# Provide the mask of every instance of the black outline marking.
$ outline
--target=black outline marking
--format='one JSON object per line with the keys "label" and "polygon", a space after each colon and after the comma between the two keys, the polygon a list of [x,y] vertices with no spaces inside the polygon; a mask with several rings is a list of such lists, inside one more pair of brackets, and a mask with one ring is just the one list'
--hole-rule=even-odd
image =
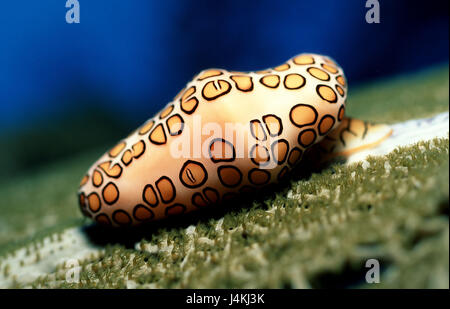
{"label": "black outline marking", "polygon": [[[167,143],[167,138],[165,130],[163,125],[161,124],[163,123],[158,123],[160,124],[156,125],[149,135],[149,138],[150,142],[156,145],[163,145]],[[152,135],[154,132],[160,125],[161,127],[163,132],[164,138],[165,141],[161,143],[160,142],[156,142],[152,140]]]}
{"label": "black outline marking", "polygon": [[[301,146],[305,148],[305,149],[312,146],[316,140],[317,138],[317,134],[315,130],[313,129],[307,129],[302,131],[301,131],[298,136],[298,142]],[[313,132],[314,134],[314,138],[312,142],[307,146],[301,142],[301,136],[307,132]]]}
{"label": "black outline marking", "polygon": [[[284,87],[289,90],[297,90],[305,86],[306,84],[306,78],[301,75],[297,73],[290,73],[285,76],[283,82]],[[287,78],[290,76],[299,76],[303,79],[303,83],[300,86],[293,88],[288,87],[286,84]]]}
{"label": "black outline marking", "polygon": [[[270,163],[270,159],[271,159],[269,148],[268,150],[267,147],[264,146],[259,144],[256,144],[252,146],[252,147],[249,154],[251,160],[255,165],[263,167]],[[255,151],[257,147],[262,147],[266,152],[267,156],[267,160],[263,162],[259,163],[255,160],[254,151]]]}
{"label": "black outline marking", "polygon": [[[236,153],[234,145],[230,142],[222,138],[214,138],[210,143],[208,149],[209,158],[215,163],[222,162],[230,162],[234,161],[236,157]],[[222,142],[231,146],[233,151],[232,158],[226,159],[216,159],[212,156],[211,147],[215,142]]]}
{"label": "black outline marking", "polygon": [[[314,56],[313,56],[306,54],[305,55],[301,54],[297,56],[292,59],[293,63],[296,65],[308,65],[317,63],[315,61],[315,60]],[[312,58],[312,63],[307,63],[301,64],[302,63],[297,63],[296,64],[295,59],[301,56],[307,56],[311,58]]]}
{"label": "black outline marking", "polygon": [[[330,81],[331,77],[330,79],[330,74],[327,72],[321,69],[314,67],[309,67],[307,70],[307,71],[312,77],[318,79],[316,80],[325,81]],[[309,71],[312,69],[314,69],[319,70],[327,75],[327,79],[322,79],[314,75]]]}
{"label": "black outline marking", "polygon": [[[154,188],[151,184],[147,184],[144,188],[142,192],[142,197],[143,201],[151,207],[154,208],[158,206],[159,204],[158,194],[156,192]],[[156,199],[156,203],[154,204],[151,203],[146,199],[145,194],[147,187],[150,187]]]}
{"label": "black outline marking", "polygon": [[[345,108],[344,104],[342,104],[339,109],[338,113],[338,117],[337,117],[339,121],[342,121],[344,119],[345,113]],[[341,110],[342,109],[344,109],[344,113],[342,114],[342,118],[339,118]]]}
{"label": "black outline marking", "polygon": [[80,207],[80,208],[84,208],[85,210],[86,206],[86,198],[87,198],[84,192],[81,192],[77,194],[78,198],[78,203]]}
{"label": "black outline marking", "polygon": [[[134,144],[133,144],[131,149],[133,150],[132,154],[134,159],[138,159],[140,157],[145,153],[146,149],[146,145],[144,141],[145,140],[141,140],[139,141]],[[141,143],[143,144],[143,148],[142,152],[138,155],[136,156],[134,147],[138,144]]]}
{"label": "black outline marking", "polygon": [[[165,176],[161,176],[155,183],[155,185],[159,194],[160,198],[161,201],[166,204],[170,203],[175,199],[176,195],[176,189],[172,181],[169,177]],[[166,201],[163,197],[161,193],[161,191],[158,185],[163,179],[167,179],[172,187],[173,191],[172,198]]]}
{"label": "black outline marking", "polygon": [[[223,72],[217,69],[207,69],[205,73],[209,71],[218,71],[219,73],[220,74],[208,76],[203,78],[197,78],[197,81],[202,81],[206,79],[219,76],[223,75]],[[199,72],[199,74],[197,76],[201,74]]]}
{"label": "black outline marking", "polygon": [[[191,200],[192,204],[197,207],[200,208],[204,208],[208,206],[209,206],[210,202],[209,201],[205,199],[201,193],[197,192],[196,192],[192,195]],[[201,198],[205,205],[203,206],[195,202],[195,200],[197,196]]]}
{"label": "black outline marking", "polygon": [[[345,95],[345,91],[340,85],[336,84],[335,83],[335,88],[339,95],[343,98]],[[341,89],[343,93],[341,94],[338,89]]]}
{"label": "black outline marking", "polygon": [[[297,127],[300,128],[313,125],[317,122],[318,114],[318,113],[315,107],[307,104],[301,104],[298,104],[291,108],[290,112],[289,113],[289,117],[292,124]],[[314,112],[315,118],[314,116],[314,121],[312,122],[300,125],[296,124],[296,122],[294,122],[292,115],[293,110],[300,106],[305,106],[311,108]]]}
{"label": "black outline marking", "polygon": [[[110,182],[106,184],[102,190],[102,197],[106,204],[108,205],[112,205],[118,201],[120,193],[118,189],[118,188],[115,183],[111,182]],[[117,197],[112,202],[108,202],[105,198],[104,192],[105,190],[111,183],[116,190],[117,192]]]}
{"label": "black outline marking", "polygon": [[[212,101],[230,92],[232,88],[231,84],[227,81],[222,79],[217,79],[219,80],[210,81],[203,86],[202,91],[202,96],[205,100],[210,101]],[[209,98],[206,97],[204,92],[206,87],[211,83],[214,87],[217,91],[218,90],[215,84],[216,81],[217,83],[217,85],[220,86],[220,81],[222,81],[229,85],[229,89],[224,92],[220,93],[217,95],[213,97]]]}
{"label": "black outline marking", "polygon": [[[253,137],[254,138],[259,141],[266,141],[267,139],[267,135],[264,129],[264,127],[258,119],[254,119],[249,122],[250,128],[250,132]],[[251,124],[255,123],[256,121],[259,125],[261,129],[264,134],[264,138],[263,139],[259,139],[256,135],[253,129],[253,125]]]}
{"label": "black outline marking", "polygon": [[[180,97],[179,102],[180,100],[180,107],[183,112],[189,115],[195,112],[199,104],[199,103],[198,99],[194,96],[196,92],[196,87],[194,86],[192,86],[185,90],[185,91]],[[196,100],[195,101],[195,104],[193,108],[190,110],[186,110],[183,106],[183,102],[185,103],[191,100],[192,99]],[[189,90],[192,88],[193,90],[192,94],[187,97],[186,98],[184,102],[183,100],[184,94]]]}
{"label": "black outline marking", "polygon": [[[94,219],[97,224],[104,226],[110,226],[112,225],[111,220],[105,213],[100,213],[102,214],[98,214],[95,218],[96,219]],[[104,217],[106,218],[108,223],[107,224],[103,222],[99,222],[98,219],[100,217]]]}
{"label": "black outline marking", "polygon": [[[131,150],[129,149],[128,149],[122,154],[121,161],[125,166],[126,166],[130,165],[133,159],[133,154]],[[126,153],[129,152],[131,157],[130,156],[130,160],[129,162],[125,162],[124,159],[125,152]]]}
{"label": "black outline marking", "polygon": [[[278,72],[283,72],[289,70],[291,68],[289,64],[290,63],[285,62],[287,63],[284,63],[272,69],[275,71]],[[276,69],[282,66],[284,66],[287,65],[287,68],[286,69],[278,70]]]}
{"label": "black outline marking", "polygon": [[[185,123],[183,117],[179,114],[177,113],[169,117],[166,121],[167,130],[170,136],[175,136],[180,135],[183,131]],[[172,133],[169,125],[169,120],[175,117],[179,117],[181,120],[181,129],[174,133]]]}
{"label": "black outline marking", "polygon": [[[95,169],[92,175],[92,184],[93,186],[98,188],[99,187],[103,184],[103,176],[101,172],[100,172],[98,168],[95,168]],[[96,172],[100,175],[100,183],[97,185],[96,185],[94,180],[95,178],[94,176]]]}
{"label": "black outline marking", "polygon": [[[284,139],[280,139],[272,143],[271,147],[272,157],[276,160],[279,165],[283,164],[286,160],[288,156],[290,150],[290,146],[288,141]],[[274,150],[275,144],[280,144],[278,143],[283,143],[287,145],[286,152],[283,160],[280,161],[275,154],[275,148]]]}
{"label": "black outline marking", "polygon": [[[251,76],[243,75],[231,75],[230,78],[235,84],[236,89],[243,92],[249,92],[253,90],[254,88],[254,84],[253,80]],[[240,88],[238,84],[233,78],[234,77],[246,77],[250,78],[251,86],[249,89],[245,90]]]}
{"label": "black outline marking", "polygon": [[[98,167],[109,177],[119,179],[121,175],[123,170],[122,165],[121,167],[119,163],[114,164],[111,169],[111,166],[112,160],[108,160],[110,161],[105,161],[101,163],[98,164]],[[104,164],[105,163],[109,163],[109,170],[111,170],[115,165],[119,166],[120,170],[119,174],[115,176],[110,175],[103,167],[100,166]]]}
{"label": "black outline marking", "polygon": [[[150,132],[155,125],[156,123],[156,121],[152,119],[153,120],[148,120],[147,122],[142,125],[141,126],[138,130],[138,134],[140,135],[144,135]],[[143,133],[141,133],[143,127],[147,125],[149,122],[153,122],[152,126],[145,132]]]}
{"label": "black outline marking", "polygon": [[199,102],[197,98],[195,97],[192,98],[187,101],[193,100],[191,99],[195,100],[195,104],[193,108],[190,111],[184,108],[182,103],[180,103],[180,107],[182,111],[189,115],[193,113],[194,113],[197,108],[199,104]]}
{"label": "black outline marking", "polygon": [[[293,147],[295,148],[292,148],[288,156],[288,157],[287,161],[289,165],[293,167],[294,166],[300,162],[303,155],[303,151],[299,148],[297,147]],[[295,162],[291,163],[291,160],[290,160],[294,151],[299,152],[299,154],[298,158]]]}
{"label": "black outline marking", "polygon": [[190,182],[191,181],[193,183],[197,182],[196,181],[196,180],[190,168],[188,168],[185,170],[186,174],[186,175]]}
{"label": "black outline marking", "polygon": [[[89,207],[85,208],[93,213],[95,213],[99,212],[102,207],[102,200],[98,193],[94,192],[93,192],[86,196],[86,197],[88,201],[88,206]],[[89,198],[92,194],[93,195],[97,196],[97,198],[99,202],[99,206],[97,210],[95,212],[91,207],[91,202],[90,204]],[[103,193],[102,196],[103,198]]]}
{"label": "black outline marking", "polygon": [[[339,73],[339,69],[334,64],[328,63],[322,63],[321,66],[322,68],[331,74],[335,74]],[[336,71],[337,72],[333,72],[325,68],[324,65],[325,65],[331,68],[331,69],[335,69]]]}
{"label": "black outline marking", "polygon": [[[229,188],[234,188],[240,185],[242,181],[243,175],[240,169],[232,165],[224,165],[218,167],[217,171],[219,179],[222,185]],[[221,175],[221,171],[226,168],[227,168],[238,171],[239,177],[239,179],[237,183],[232,185],[229,185],[224,182]]]}
{"label": "black outline marking", "polygon": [[[122,141],[120,142],[113,147],[108,153],[108,154],[111,158],[115,158],[120,155],[121,152],[125,149],[127,145],[126,141]],[[121,144],[124,144],[123,148],[118,152],[116,156],[111,155],[112,150],[113,150],[119,145]]]}
{"label": "black outline marking", "polygon": [[[187,209],[185,205],[178,203],[175,204],[171,206],[167,207],[166,206],[165,212],[165,216],[167,217],[180,215],[186,212]],[[178,214],[169,214],[169,209],[172,209],[178,206],[179,206],[183,208],[183,212]]]}
{"label": "black outline marking", "polygon": [[[266,75],[260,78],[259,81],[262,85],[268,88],[275,89],[278,87],[281,81],[281,79],[279,75],[275,74],[270,74]],[[269,76],[274,76],[278,77],[278,81],[276,85],[275,86],[271,86],[267,85],[263,82],[263,79],[267,77],[271,77]]]}
{"label": "black outline marking", "polygon": [[[138,221],[142,222],[146,222],[151,220],[154,219],[155,216],[152,210],[149,208],[141,204],[137,204],[133,209],[133,218]],[[149,212],[150,212],[151,215],[150,218],[146,219],[139,219],[136,215],[137,209],[139,208],[143,208]]]}
{"label": "black outline marking", "polygon": [[[281,135],[283,131],[283,127],[282,120],[277,116],[273,114],[268,114],[262,117],[262,118],[265,125],[269,134],[271,137],[275,137]],[[276,134],[272,134],[269,128],[268,124],[265,119],[269,117],[273,117],[277,119],[278,120],[280,129],[278,133]]]}
{"label": "black outline marking", "polygon": [[[329,114],[327,114],[323,116],[319,122],[318,127],[318,131],[320,136],[321,136],[325,135],[331,131],[333,127],[336,123],[336,118]],[[321,131],[321,125],[325,118],[330,118],[334,121],[333,122],[331,126],[330,129],[323,133]]]}
{"label": "black outline marking", "polygon": [[[330,86],[322,84],[318,84],[316,87],[316,92],[319,97],[323,100],[329,103],[333,104],[337,102],[338,97],[336,93]],[[335,95],[335,99],[331,101],[324,98],[322,96],[319,91],[320,86],[321,87],[326,87],[330,89],[334,94]]]}
{"label": "black outline marking", "polygon": [[[159,116],[159,117],[161,120],[166,118],[167,117],[173,112],[175,108],[174,104],[171,104],[167,107],[163,109],[165,110],[161,111],[161,112]],[[162,113],[167,110],[170,106],[171,108],[168,114],[164,117],[162,117]]]}
{"label": "black outline marking", "polygon": [[277,176],[277,180],[279,181],[286,176],[289,172],[289,168],[286,166],[284,166],[278,174]]}
{"label": "black outline marking", "polygon": [[[180,180],[183,185],[189,188],[197,188],[201,186],[206,182],[208,178],[208,174],[206,169],[202,163],[196,161],[190,160],[189,160],[185,162],[180,170],[179,177]],[[202,170],[204,174],[204,176],[202,180],[199,184],[188,184],[184,181],[183,176],[184,171],[190,171],[186,175],[192,183],[198,181],[193,177],[192,172],[188,169],[186,169],[186,167],[191,164],[193,164],[199,166]]]}
{"label": "black outline marking", "polygon": [[[248,179],[250,183],[256,186],[262,186],[266,185],[270,182],[271,178],[271,173],[268,171],[263,169],[253,168],[248,173]],[[268,178],[266,182],[259,184],[255,183],[252,179],[252,174],[256,172],[261,172],[266,175],[268,176]]]}
{"label": "black outline marking", "polygon": [[[337,75],[339,76],[335,76],[337,77],[335,78],[338,84],[341,86],[346,88],[348,86],[346,86],[347,84],[344,76],[342,75]],[[344,84],[341,84],[338,79],[340,76],[343,80]]]}
{"label": "black outline marking", "polygon": [[[203,193],[205,197],[211,204],[218,203],[220,200],[220,196],[219,191],[215,189],[210,187],[207,187],[203,189]],[[216,201],[212,201],[208,196],[206,192],[206,191],[210,191],[214,193],[217,196]]]}
{"label": "black outline marking", "polygon": [[[132,223],[132,219],[130,215],[125,211],[121,209],[117,209],[119,210],[115,210],[112,215],[112,220],[117,224],[120,226],[130,226]],[[122,213],[126,215],[128,217],[129,221],[130,222],[123,224],[125,223],[119,223],[115,218],[118,213]]]}

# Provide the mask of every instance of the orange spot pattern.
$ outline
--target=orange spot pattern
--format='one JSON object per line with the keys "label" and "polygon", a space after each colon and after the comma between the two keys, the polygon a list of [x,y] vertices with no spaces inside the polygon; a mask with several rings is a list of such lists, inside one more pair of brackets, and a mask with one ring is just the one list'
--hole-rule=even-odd
{"label": "orange spot pattern", "polygon": [[[114,178],[119,178],[129,165],[144,154],[148,145],[167,145],[170,137],[182,135],[185,124],[185,117],[175,111],[178,107],[184,114],[192,115],[200,105],[198,94],[206,102],[214,102],[232,91],[240,91],[244,97],[255,89],[276,89],[280,86],[289,91],[300,91],[307,86],[314,90],[321,104],[334,103],[338,102],[338,95],[345,98],[346,82],[344,77],[339,71],[336,64],[328,58],[304,54],[274,68],[257,72],[260,84],[254,85],[253,76],[240,72],[227,72],[223,70],[212,69],[201,72],[196,78],[196,84],[191,84],[179,92],[172,103],[168,104],[156,117],[146,122],[129,136],[148,135],[148,140],[139,140],[131,144],[127,138],[114,146],[107,154],[112,158],[120,158],[120,165],[116,160],[103,162],[93,169],[91,180],[92,185],[102,193],[91,192],[87,195],[83,191],[78,195],[81,211],[89,217],[96,212],[95,221],[103,225],[112,225],[127,226],[137,222],[146,222],[155,219],[155,207],[163,207],[165,216],[179,215],[189,210],[183,202],[176,201],[177,187],[180,183],[186,188],[180,190],[193,190],[189,197],[191,205],[202,208],[224,201],[229,201],[237,196],[237,192],[248,193],[259,187],[269,184],[272,179],[281,180],[301,160],[304,150],[315,144],[319,136],[326,136],[335,126],[337,121],[344,121],[345,105],[341,104],[337,113],[323,115],[323,110],[318,106],[301,100],[289,110],[289,123],[298,129],[296,145],[291,146],[287,140],[278,137],[283,134],[283,121],[278,114],[266,114],[250,121],[250,131],[255,143],[250,149],[249,156],[253,165],[248,171],[232,164],[236,158],[236,150],[234,144],[223,139],[213,139],[208,145],[210,164],[216,164],[213,179],[218,179],[223,187],[218,190],[207,186],[209,165],[208,169],[199,161],[187,160],[180,169],[178,179],[174,180],[162,175],[155,183],[144,185],[141,190],[141,200],[130,206],[129,210],[122,208],[113,209],[111,214],[99,213],[102,207],[114,207],[120,198],[120,193]],[[264,169],[265,165],[272,161],[281,167],[272,177],[271,169]],[[91,175],[85,175],[80,184],[82,188],[89,180]],[[267,141],[269,137],[276,139],[270,145],[258,144]],[[335,82],[330,86],[321,82],[330,82],[333,77]],[[301,74],[289,71],[297,67]],[[220,105],[224,101],[217,101]]]}

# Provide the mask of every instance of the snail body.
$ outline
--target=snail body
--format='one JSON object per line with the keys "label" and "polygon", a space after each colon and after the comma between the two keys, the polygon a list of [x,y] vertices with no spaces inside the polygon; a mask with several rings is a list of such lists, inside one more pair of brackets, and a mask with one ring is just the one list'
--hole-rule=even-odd
{"label": "snail body", "polygon": [[347,93],[347,85],[343,70],[330,58],[314,54],[301,54],[274,68],[262,71],[245,73],[214,69],[204,70],[192,79],[180,93],[159,112],[102,156],[91,166],[81,182],[78,192],[79,205],[83,214],[104,225],[121,226],[137,225],[147,221],[157,220],[211,206],[278,181],[300,162],[305,152],[316,144],[316,153],[324,158],[340,155],[379,143],[391,133],[389,127],[382,125],[371,125],[365,122],[345,117],[345,105]]}

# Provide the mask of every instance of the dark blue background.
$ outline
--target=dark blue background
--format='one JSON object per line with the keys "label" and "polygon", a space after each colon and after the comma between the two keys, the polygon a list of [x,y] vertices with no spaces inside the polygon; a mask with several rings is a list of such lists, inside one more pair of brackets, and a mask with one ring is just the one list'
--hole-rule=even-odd
{"label": "dark blue background", "polygon": [[276,65],[301,52],[315,52],[330,55],[342,65],[347,75],[350,85],[376,78],[420,69],[435,64],[448,62],[449,43],[448,38],[448,1],[422,1],[380,0],[381,24],[366,24],[365,19],[365,0],[261,1],[182,1],[178,0],[142,1],[119,0],[113,1],[79,0],[81,8],[81,24],[69,24],[65,23],[65,0],[23,1],[1,1],[0,31],[0,129],[13,129],[24,126],[32,127],[35,122],[44,119],[50,123],[56,117],[67,114],[81,114],[89,107],[97,105],[113,113],[120,113],[129,122],[142,122],[174,97],[180,88],[197,72],[210,66],[236,70],[254,70]]}

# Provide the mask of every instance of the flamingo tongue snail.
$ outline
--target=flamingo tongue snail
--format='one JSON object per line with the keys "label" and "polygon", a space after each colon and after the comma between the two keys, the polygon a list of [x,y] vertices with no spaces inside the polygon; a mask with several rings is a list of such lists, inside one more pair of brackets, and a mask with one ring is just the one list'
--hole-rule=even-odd
{"label": "flamingo tongue snail", "polygon": [[239,194],[263,187],[279,180],[301,161],[304,154],[313,148],[322,161],[340,155],[348,155],[361,149],[373,147],[388,137],[392,131],[388,125],[372,125],[362,121],[345,117],[345,104],[347,93],[347,83],[342,69],[330,58],[315,54],[301,54],[272,69],[247,73],[213,69],[202,71],[190,81],[182,91],[157,114],[103,155],[90,168],[82,180],[77,194],[82,213],[103,225],[122,226],[134,225],[188,212],[217,204]]}

